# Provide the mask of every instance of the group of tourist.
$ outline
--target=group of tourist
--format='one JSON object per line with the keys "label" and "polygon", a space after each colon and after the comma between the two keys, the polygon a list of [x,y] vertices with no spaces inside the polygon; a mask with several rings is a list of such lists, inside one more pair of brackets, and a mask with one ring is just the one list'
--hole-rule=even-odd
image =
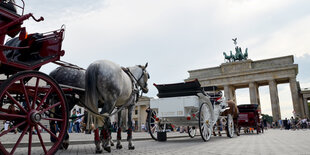
{"label": "group of tourist", "polygon": [[294,119],[293,115],[290,119],[285,118],[284,120],[279,120],[278,122],[274,122],[272,123],[272,127],[280,127],[278,128],[288,130],[292,129],[290,130],[303,129],[310,129],[310,120],[306,118],[299,118],[295,117]]}
{"label": "group of tourist", "polygon": [[72,114],[70,118],[71,119],[70,121],[70,125],[68,129],[68,132],[71,133],[74,131],[76,133],[80,133],[82,131],[81,128],[84,124],[85,116],[80,113],[82,112],[75,110],[77,109],[73,109]]}

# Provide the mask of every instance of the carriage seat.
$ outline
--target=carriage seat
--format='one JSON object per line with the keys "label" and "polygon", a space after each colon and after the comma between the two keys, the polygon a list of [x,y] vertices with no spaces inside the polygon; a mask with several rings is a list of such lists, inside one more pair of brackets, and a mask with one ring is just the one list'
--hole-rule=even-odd
{"label": "carriage seat", "polygon": [[220,91],[216,92],[207,92],[207,95],[211,98],[218,98],[222,97],[222,92]]}
{"label": "carriage seat", "polygon": [[[29,49],[15,49],[2,51],[8,60],[9,61],[19,62],[23,63],[32,64],[43,58],[40,55],[40,50],[41,46],[42,46],[40,42],[36,42],[36,41],[29,43],[30,41],[27,39],[22,41],[21,41],[18,37],[14,38],[5,43],[6,46],[15,47],[21,47],[30,46],[27,44],[31,44]],[[43,35],[38,33],[31,35],[32,40],[38,39],[43,37]]]}
{"label": "carriage seat", "polygon": [[216,92],[208,92],[206,93],[210,98],[211,103],[214,105],[214,104],[218,104],[222,103],[216,100],[222,97],[222,91],[218,91]]}

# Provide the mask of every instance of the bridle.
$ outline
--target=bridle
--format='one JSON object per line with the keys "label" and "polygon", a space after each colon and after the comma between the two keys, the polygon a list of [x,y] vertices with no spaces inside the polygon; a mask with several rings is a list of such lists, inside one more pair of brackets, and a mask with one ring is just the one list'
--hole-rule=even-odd
{"label": "bridle", "polygon": [[140,80],[145,76],[147,76],[149,80],[149,74],[147,73],[145,68],[141,66],[138,67],[142,70],[141,76],[137,79],[132,73],[129,69],[128,67],[125,72],[130,75],[131,78],[136,88],[140,88],[142,90],[142,94],[143,92],[147,92],[148,91],[147,86],[147,85],[146,81],[144,86],[141,85]]}

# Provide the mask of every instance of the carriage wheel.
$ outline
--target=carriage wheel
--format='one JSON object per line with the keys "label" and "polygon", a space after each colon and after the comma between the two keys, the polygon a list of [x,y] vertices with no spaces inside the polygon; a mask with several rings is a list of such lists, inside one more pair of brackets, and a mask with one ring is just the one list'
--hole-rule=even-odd
{"label": "carriage wheel", "polygon": [[189,130],[187,130],[190,137],[193,138],[194,138],[196,134],[196,130],[194,126],[193,127],[189,127],[188,125],[187,129]]}
{"label": "carriage wheel", "polygon": [[162,127],[161,126],[159,121],[157,120],[156,119],[157,115],[157,111],[155,110],[150,109],[150,111],[148,115],[148,130],[152,138],[157,141],[157,132],[163,131]]}
{"label": "carriage wheel", "polygon": [[[54,154],[57,150],[63,139],[66,132],[68,119],[67,114],[68,113],[67,104],[62,90],[54,80],[45,74],[37,71],[23,71],[12,76],[2,83],[0,87],[0,122],[2,120],[8,123],[10,127],[0,132],[0,154],[32,154],[32,147],[36,146],[35,154]],[[59,132],[55,133],[49,129],[49,125],[53,127]],[[50,140],[50,136],[53,141],[51,144]]]}
{"label": "carriage wheel", "polygon": [[204,103],[200,106],[199,113],[199,119],[198,117],[199,124],[200,134],[202,138],[204,141],[208,141],[211,137],[212,131],[212,126],[211,121],[212,123],[211,114],[211,110],[207,104],[205,103]]}
{"label": "carriage wheel", "polygon": [[234,124],[233,119],[231,114],[228,114],[227,117],[227,129],[226,127],[227,132],[227,136],[231,138],[234,136],[234,131],[235,133],[234,128]]}

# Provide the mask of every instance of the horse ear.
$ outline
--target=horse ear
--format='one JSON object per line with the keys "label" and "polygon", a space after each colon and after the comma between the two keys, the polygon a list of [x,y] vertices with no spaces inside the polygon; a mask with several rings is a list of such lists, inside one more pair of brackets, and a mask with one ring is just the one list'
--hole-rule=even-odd
{"label": "horse ear", "polygon": [[147,62],[144,67],[147,68],[148,64],[148,62]]}

